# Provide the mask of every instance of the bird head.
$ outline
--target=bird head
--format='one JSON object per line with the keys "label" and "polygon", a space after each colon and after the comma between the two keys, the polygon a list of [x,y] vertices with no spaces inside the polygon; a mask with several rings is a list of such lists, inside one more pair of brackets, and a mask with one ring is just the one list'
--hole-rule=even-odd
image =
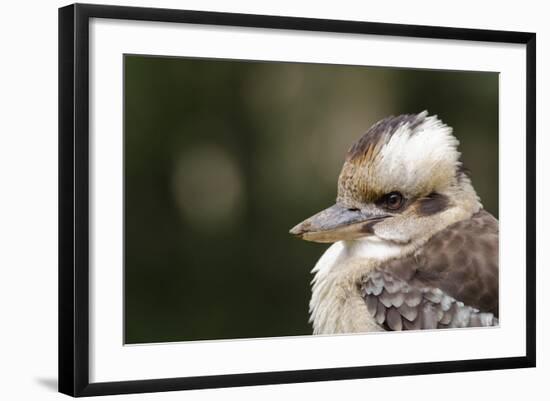
{"label": "bird head", "polygon": [[332,242],[372,237],[396,243],[409,243],[426,239],[435,232],[457,221],[467,218],[480,209],[481,205],[468,177],[464,172],[457,147],[459,143],[452,133],[452,128],[444,124],[435,116],[431,116],[425,111],[419,114],[405,115],[385,118],[373,125],[349,150],[339,177],[337,199],[335,204],[305,220],[291,229],[290,233],[308,241],[323,242]]}

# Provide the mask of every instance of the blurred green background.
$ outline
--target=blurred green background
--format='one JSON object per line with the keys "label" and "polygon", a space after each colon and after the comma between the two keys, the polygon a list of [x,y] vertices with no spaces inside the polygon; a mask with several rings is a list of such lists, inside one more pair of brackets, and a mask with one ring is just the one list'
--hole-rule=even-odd
{"label": "blurred green background", "polygon": [[485,207],[498,218],[498,73],[462,72],[290,63],[231,61],[125,55],[125,83],[125,343],[133,343],[303,335],[312,333],[308,320],[311,269],[328,245],[310,243],[292,238],[287,232],[292,226],[334,202],[338,175],[347,149],[376,121],[389,115],[429,111],[454,128],[465,163]]}

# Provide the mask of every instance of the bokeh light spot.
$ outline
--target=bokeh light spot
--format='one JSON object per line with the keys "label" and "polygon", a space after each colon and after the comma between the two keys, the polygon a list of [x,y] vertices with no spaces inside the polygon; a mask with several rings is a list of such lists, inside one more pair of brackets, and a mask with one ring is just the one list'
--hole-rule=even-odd
{"label": "bokeh light spot", "polygon": [[243,182],[242,175],[237,164],[228,152],[220,146],[213,144],[203,144],[186,150],[178,158],[174,171],[173,184],[175,199],[184,220],[194,228],[201,231],[218,231],[229,227],[238,219],[242,209],[243,195]]}

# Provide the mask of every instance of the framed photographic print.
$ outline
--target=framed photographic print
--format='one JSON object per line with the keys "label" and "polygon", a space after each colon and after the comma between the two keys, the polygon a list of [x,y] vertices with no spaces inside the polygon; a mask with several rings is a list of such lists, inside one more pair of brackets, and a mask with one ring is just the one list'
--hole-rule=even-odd
{"label": "framed photographic print", "polygon": [[535,366],[535,33],[531,33],[223,13],[77,4],[59,9],[59,391],[74,396],[83,396],[528,367]]}

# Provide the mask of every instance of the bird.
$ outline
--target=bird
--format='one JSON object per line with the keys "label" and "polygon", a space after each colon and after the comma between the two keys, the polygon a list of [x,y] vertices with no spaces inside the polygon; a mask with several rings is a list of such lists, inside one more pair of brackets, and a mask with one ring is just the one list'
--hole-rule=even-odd
{"label": "bird", "polygon": [[425,111],[417,114],[406,114],[384,118],[373,125],[349,148],[338,179],[336,203],[293,227],[290,233],[304,240],[331,244],[314,266],[308,318],[313,327],[313,334],[331,334],[499,326],[499,271],[498,267],[499,223],[483,206],[472,184],[470,173],[463,165],[458,139],[453,135],[453,129],[437,117]]}

